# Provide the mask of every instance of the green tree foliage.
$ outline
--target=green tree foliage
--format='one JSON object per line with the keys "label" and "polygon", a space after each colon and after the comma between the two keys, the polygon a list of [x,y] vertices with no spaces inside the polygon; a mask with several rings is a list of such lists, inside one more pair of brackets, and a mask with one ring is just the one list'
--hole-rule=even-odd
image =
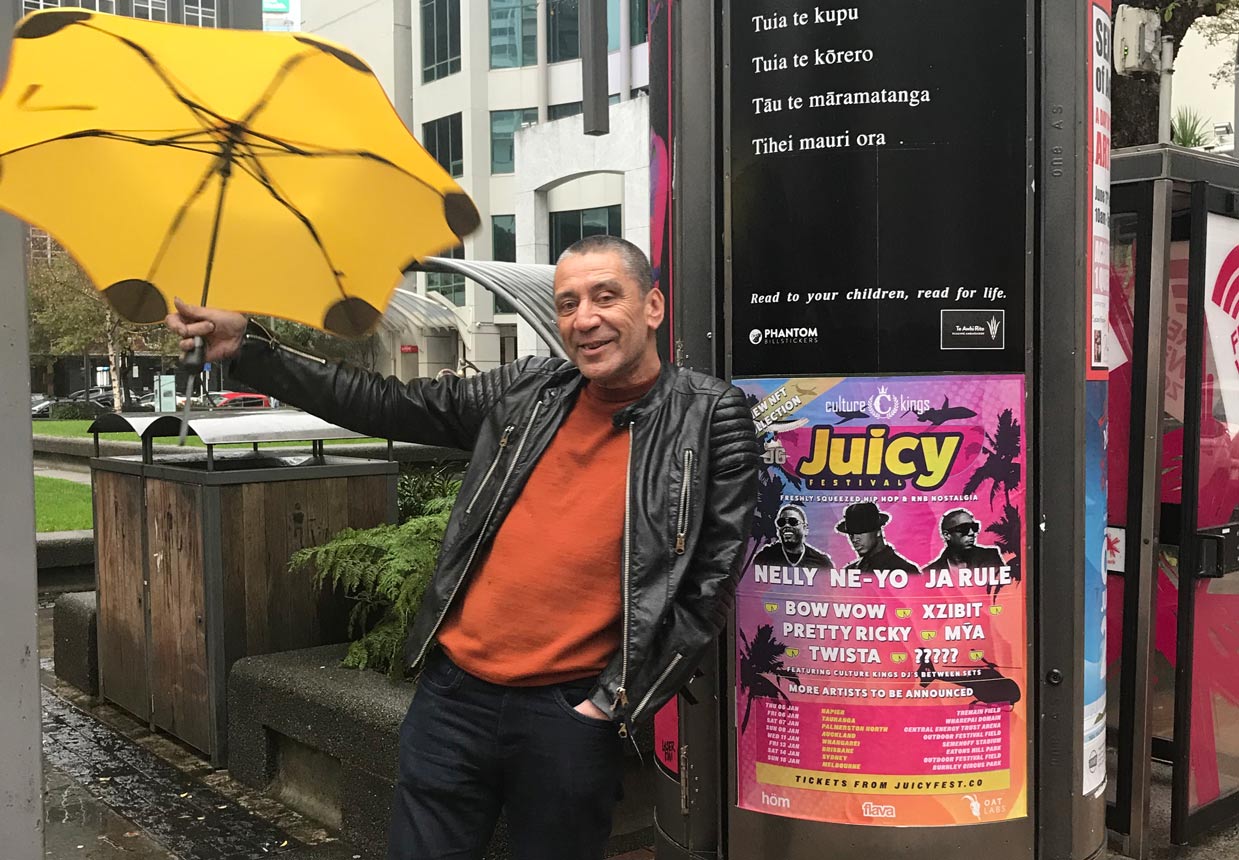
{"label": "green tree foliage", "polygon": [[379,343],[375,334],[356,339],[349,339],[329,334],[298,323],[274,318],[266,319],[259,317],[258,321],[271,328],[281,342],[331,360],[346,361],[366,369],[373,370],[377,362]]}
{"label": "green tree foliage", "polygon": [[[63,250],[57,249],[49,255],[30,255],[27,276],[30,347],[31,354],[44,356],[50,361],[60,355],[85,355],[95,352],[107,352],[114,386],[114,405],[120,405],[123,395],[121,388],[121,357],[138,349],[156,350],[165,355],[176,354],[175,340],[164,326],[140,327],[131,324],[114,314],[81,267]],[[84,387],[91,387],[88,379]]]}
{"label": "green tree foliage", "polygon": [[[1158,75],[1124,76],[1115,75],[1113,79],[1112,106],[1113,146],[1117,148],[1158,142],[1159,80]],[[1239,33],[1239,20],[1233,0],[1125,0],[1127,5],[1157,11],[1162,20],[1162,34],[1171,37],[1177,53],[1184,36],[1195,25],[1203,31],[1210,20],[1225,19],[1231,22],[1229,26]]]}
{"label": "green tree foliage", "polygon": [[434,569],[450,513],[460,486],[459,480],[444,477],[440,471],[440,478],[421,480],[422,497],[406,492],[408,519],[397,525],[385,525],[363,530],[344,529],[324,544],[299,550],[289,560],[290,570],[311,569],[318,588],[340,588],[355,602],[349,619],[349,636],[357,636],[350,646],[343,663],[346,667],[384,672],[396,680],[402,677],[405,669],[402,652],[408,626],[419,607]]}
{"label": "green tree foliage", "polygon": [[[1196,30],[1210,46],[1225,44],[1234,44],[1239,37],[1239,4],[1231,0],[1224,0],[1217,4],[1217,15],[1202,17],[1193,24]],[[1236,69],[1234,56],[1224,63],[1211,74],[1216,84],[1233,82]]]}

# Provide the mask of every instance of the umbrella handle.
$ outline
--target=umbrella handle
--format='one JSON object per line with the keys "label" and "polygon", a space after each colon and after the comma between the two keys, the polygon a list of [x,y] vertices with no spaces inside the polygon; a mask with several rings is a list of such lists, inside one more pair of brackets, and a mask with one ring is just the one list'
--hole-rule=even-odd
{"label": "umbrella handle", "polygon": [[185,401],[183,409],[178,444],[183,447],[187,436],[188,422],[197,376],[205,366],[205,340],[200,336],[195,336],[193,340],[193,347],[182,356],[182,365],[188,374],[186,384]]}
{"label": "umbrella handle", "polygon": [[204,339],[200,336],[193,337],[193,347],[182,356],[182,365],[186,371],[196,374],[204,368],[205,364],[205,356],[206,348]]}

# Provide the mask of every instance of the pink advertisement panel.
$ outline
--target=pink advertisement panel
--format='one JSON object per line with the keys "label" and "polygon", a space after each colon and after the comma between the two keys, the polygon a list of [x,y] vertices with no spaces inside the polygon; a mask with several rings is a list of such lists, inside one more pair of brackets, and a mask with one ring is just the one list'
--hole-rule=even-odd
{"label": "pink advertisement panel", "polygon": [[741,808],[810,820],[891,826],[945,826],[1020,818],[1027,813],[1025,450],[1024,381],[1022,376],[929,376],[923,377],[754,379],[735,381],[747,393],[765,450],[758,509],[736,600],[737,799]]}

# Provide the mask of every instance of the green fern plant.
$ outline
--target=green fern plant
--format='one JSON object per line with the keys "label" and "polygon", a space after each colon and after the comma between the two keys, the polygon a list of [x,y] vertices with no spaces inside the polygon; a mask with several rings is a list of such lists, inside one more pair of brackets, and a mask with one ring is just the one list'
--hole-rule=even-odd
{"label": "green fern plant", "polygon": [[300,549],[289,559],[290,570],[311,569],[318,588],[340,589],[355,602],[349,614],[348,635],[354,637],[342,665],[347,667],[380,671],[397,680],[404,675],[402,651],[408,625],[418,609],[433,572],[447,523],[461,482],[452,479],[434,487],[443,494],[418,502],[415,515],[397,525],[388,524],[366,529],[344,529],[322,545]]}

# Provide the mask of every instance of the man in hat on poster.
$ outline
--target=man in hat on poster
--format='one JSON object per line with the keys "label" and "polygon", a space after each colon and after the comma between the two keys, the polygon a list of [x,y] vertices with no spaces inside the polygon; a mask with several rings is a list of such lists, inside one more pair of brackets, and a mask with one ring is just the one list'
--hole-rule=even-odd
{"label": "man in hat on poster", "polygon": [[885,539],[883,528],[890,519],[889,513],[881,512],[873,502],[859,502],[848,506],[845,510],[844,517],[836,526],[837,531],[846,534],[858,557],[847,564],[845,568],[863,571],[886,570],[902,570],[910,574],[917,574],[921,572],[918,566],[898,553]]}
{"label": "man in hat on poster", "polygon": [[782,506],[776,516],[777,539],[761,548],[754,557],[754,564],[826,568],[833,568],[833,563],[827,554],[807,542],[808,530],[807,516],[802,506],[790,503]]}
{"label": "man in hat on poster", "polygon": [[925,567],[929,570],[950,569],[953,573],[961,569],[995,568],[1002,567],[1005,563],[997,547],[978,544],[976,539],[981,526],[967,509],[955,508],[943,515],[940,526],[941,535],[945,546],[941,555]]}

